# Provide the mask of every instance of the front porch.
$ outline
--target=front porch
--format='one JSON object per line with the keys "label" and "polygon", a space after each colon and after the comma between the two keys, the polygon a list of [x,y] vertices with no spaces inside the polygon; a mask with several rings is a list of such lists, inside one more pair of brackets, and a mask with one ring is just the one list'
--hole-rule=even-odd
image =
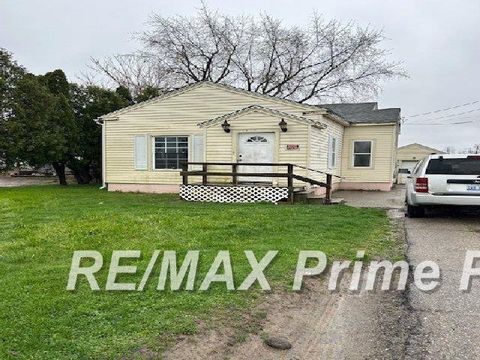
{"label": "front porch", "polygon": [[[322,203],[328,205],[332,203],[331,195],[332,189],[332,179],[335,175],[289,163],[253,163],[201,162],[187,162],[183,164],[181,173],[182,181],[180,188],[180,198],[189,201],[196,201],[230,203],[269,202],[286,202],[292,204],[299,198],[304,198],[311,186],[325,188],[325,196],[321,199]],[[301,175],[294,171],[299,169],[324,175],[326,181],[321,181]],[[250,170],[264,168],[263,172]]]}

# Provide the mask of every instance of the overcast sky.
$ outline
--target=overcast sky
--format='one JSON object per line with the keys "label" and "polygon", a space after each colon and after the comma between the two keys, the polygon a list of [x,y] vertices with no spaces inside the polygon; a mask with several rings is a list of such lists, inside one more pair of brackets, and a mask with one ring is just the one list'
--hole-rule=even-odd
{"label": "overcast sky", "polygon": [[[263,11],[283,20],[287,24],[300,25],[306,23],[314,10],[324,15],[326,19],[334,18],[345,21],[353,20],[362,25],[369,25],[383,30],[389,40],[384,45],[392,51],[393,59],[402,61],[411,78],[403,80],[395,80],[384,84],[383,91],[378,97],[379,107],[400,107],[404,116],[413,115],[480,100],[480,1],[367,0],[295,1],[269,0],[209,0],[209,7],[231,14],[257,14]],[[117,53],[125,53],[138,48],[139,44],[132,39],[133,34],[142,30],[150,14],[156,12],[166,15],[193,15],[200,5],[200,1],[109,0],[13,0],[1,0],[0,5],[0,46],[14,53],[15,58],[32,72],[43,73],[58,68],[63,69],[71,81],[78,81],[77,76],[85,68],[91,56],[100,58]],[[443,149],[447,146],[467,147],[480,142],[480,110],[462,115],[452,115],[480,109],[480,101],[475,104],[428,116],[413,118],[404,125],[400,139],[401,145],[416,142]],[[433,124],[472,121],[474,122],[444,126],[440,125],[412,125],[429,123]]]}

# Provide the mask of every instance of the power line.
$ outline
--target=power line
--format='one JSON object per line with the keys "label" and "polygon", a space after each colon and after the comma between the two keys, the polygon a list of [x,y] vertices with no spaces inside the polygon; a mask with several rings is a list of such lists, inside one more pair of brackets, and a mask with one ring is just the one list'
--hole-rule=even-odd
{"label": "power line", "polygon": [[480,122],[480,119],[464,121],[458,121],[463,119],[462,118],[458,119],[455,119],[455,122],[426,123],[407,123],[403,125],[406,126],[404,125],[411,126],[443,126],[460,125],[469,123],[473,123]]}
{"label": "power line", "polygon": [[412,118],[434,114],[441,112],[447,111],[455,109],[462,107],[473,105],[480,102],[480,100],[476,100],[476,101],[471,102],[453,106],[446,108],[436,110],[412,115],[405,116],[405,118]]}
{"label": "power line", "polygon": [[451,114],[433,118],[423,119],[414,120],[413,122],[416,121],[431,121],[443,119],[447,119],[460,116],[469,114],[480,111],[480,108],[476,108],[471,110],[458,113]]}
{"label": "power line", "polygon": [[422,123],[407,124],[405,125],[414,126],[447,126],[463,124],[469,123],[473,123],[475,121],[463,121],[463,122],[445,123]]}

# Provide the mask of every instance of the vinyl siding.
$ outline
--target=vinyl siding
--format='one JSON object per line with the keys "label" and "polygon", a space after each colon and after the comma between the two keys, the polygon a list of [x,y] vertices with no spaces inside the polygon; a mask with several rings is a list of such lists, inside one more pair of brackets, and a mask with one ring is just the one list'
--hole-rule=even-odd
{"label": "vinyl siding", "polygon": [[[352,126],[345,129],[342,156],[342,171],[343,181],[348,182],[383,182],[388,183],[393,181],[394,167],[394,161],[396,154],[396,140],[398,136],[398,127],[394,125],[367,125],[365,126]],[[373,148],[372,151],[372,166],[369,168],[355,168],[353,165],[353,142],[356,140],[371,140]]]}
{"label": "vinyl siding", "polygon": [[422,146],[418,144],[412,144],[398,149],[398,157],[397,155],[399,161],[405,160],[410,161],[418,161],[422,159],[426,156],[433,154],[442,153],[442,152],[431,148]]}
{"label": "vinyl siding", "polygon": [[[213,126],[207,129],[207,157],[210,162],[235,162],[238,158],[238,137],[240,133],[251,132],[251,133],[264,132],[274,133],[275,143],[274,158],[274,162],[300,164],[298,165],[307,166],[308,140],[308,129],[309,125],[292,120],[286,119],[287,123],[288,131],[284,133],[280,129],[278,125],[280,118],[257,112],[249,113],[229,121],[231,125],[231,132],[226,134],[220,126]],[[287,150],[287,144],[295,144],[299,145],[299,150]],[[286,172],[286,167],[274,167],[273,172]],[[300,175],[304,175],[307,173],[302,169],[295,169],[295,172]],[[225,166],[218,168],[222,171],[226,170]],[[286,183],[286,180],[280,180],[280,184]],[[277,179],[273,179],[275,184]]]}
{"label": "vinyl siding", "polygon": [[[108,121],[105,129],[106,155],[106,183],[179,184],[181,180],[178,170],[153,170],[153,164],[152,137],[160,135],[178,135],[191,136],[195,134],[203,134],[204,130],[198,127],[199,123],[255,104],[301,116],[305,108],[299,105],[251,96],[237,92],[205,85],[158,102],[153,102],[118,116],[118,120]],[[233,161],[235,158],[232,136],[239,130],[279,131],[278,118],[261,115],[250,114],[232,121],[232,132],[226,135],[219,124],[209,129],[205,141],[206,154],[205,161]],[[301,125],[287,120],[289,127],[288,132],[279,136],[278,161],[285,161],[306,164],[307,129],[308,125]],[[135,135],[148,135],[148,170],[134,170],[134,141]],[[301,148],[299,152],[282,150],[286,148],[286,143],[299,143]],[[192,152],[190,140],[189,157]]]}
{"label": "vinyl siding", "polygon": [[[344,127],[328,119],[322,120],[327,124],[328,128],[323,130],[313,127],[311,128],[310,137],[310,143],[311,143],[309,159],[309,167],[313,169],[318,170],[336,175],[341,176],[342,151],[344,131]],[[337,139],[336,150],[336,163],[333,169],[328,168],[329,136],[335,137]],[[308,175],[314,179],[321,181],[326,181],[325,175],[310,171]],[[332,182],[340,182],[339,178],[334,177]]]}

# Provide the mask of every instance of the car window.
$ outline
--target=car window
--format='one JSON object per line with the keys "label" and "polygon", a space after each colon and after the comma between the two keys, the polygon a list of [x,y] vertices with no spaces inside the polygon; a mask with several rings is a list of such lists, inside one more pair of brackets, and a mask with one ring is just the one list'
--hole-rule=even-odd
{"label": "car window", "polygon": [[480,157],[470,157],[472,158],[467,158],[431,159],[426,170],[426,174],[435,175],[435,174],[440,175],[480,175]]}

